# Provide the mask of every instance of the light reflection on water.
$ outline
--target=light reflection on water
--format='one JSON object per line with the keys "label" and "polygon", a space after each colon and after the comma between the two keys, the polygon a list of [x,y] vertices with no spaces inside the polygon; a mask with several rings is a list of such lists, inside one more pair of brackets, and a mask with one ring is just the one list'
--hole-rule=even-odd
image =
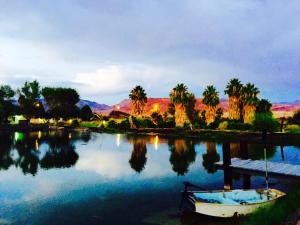
{"label": "light reflection on water", "polygon": [[[0,218],[13,224],[126,224],[136,225],[151,224],[189,224],[190,218],[182,220],[178,213],[178,209],[183,181],[190,181],[208,189],[223,189],[224,184],[222,171],[217,170],[214,163],[222,159],[222,143],[209,142],[196,139],[170,138],[155,136],[139,136],[119,134],[74,133],[52,132],[45,133],[40,132],[24,133],[18,133],[2,135],[0,141],[0,202]],[[300,164],[300,151],[298,146],[285,146],[283,153],[280,146],[268,146],[268,160],[279,161],[284,160],[289,163]],[[244,143],[230,143],[230,149],[232,157],[240,157],[243,148],[247,146],[249,157],[253,159],[263,159],[262,145],[258,144]],[[293,182],[272,180],[276,188],[287,190],[292,186]],[[255,188],[264,186],[264,177],[251,177],[251,187]],[[243,187],[243,175],[233,174],[233,188]],[[203,224],[210,224],[206,219],[201,218]],[[227,222],[218,220],[218,225]],[[211,225],[217,221],[213,220]]]}

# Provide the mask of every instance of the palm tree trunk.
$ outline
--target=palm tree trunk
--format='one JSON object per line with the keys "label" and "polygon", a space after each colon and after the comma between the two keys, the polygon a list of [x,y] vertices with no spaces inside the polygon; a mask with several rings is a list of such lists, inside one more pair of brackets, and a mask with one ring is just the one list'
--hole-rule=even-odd
{"label": "palm tree trunk", "polygon": [[251,124],[253,121],[255,117],[255,113],[256,107],[255,105],[248,105],[248,104],[244,106],[244,123],[246,123]]}
{"label": "palm tree trunk", "polygon": [[216,107],[211,106],[207,106],[205,117],[206,119],[206,124],[209,125],[209,124],[214,122],[215,121],[216,113]]}
{"label": "palm tree trunk", "polygon": [[185,106],[182,104],[176,104],[175,107],[175,122],[177,127],[183,127],[186,123],[190,123],[190,121],[187,115]]}
{"label": "palm tree trunk", "polygon": [[230,98],[229,96],[229,119],[236,120],[240,120],[240,102],[239,98],[235,96],[231,96]]}

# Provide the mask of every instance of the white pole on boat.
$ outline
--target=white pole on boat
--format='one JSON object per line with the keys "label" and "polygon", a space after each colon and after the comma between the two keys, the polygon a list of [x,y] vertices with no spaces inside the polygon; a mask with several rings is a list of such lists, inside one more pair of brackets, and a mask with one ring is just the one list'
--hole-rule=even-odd
{"label": "white pole on boat", "polygon": [[269,186],[268,179],[268,170],[267,157],[266,146],[264,149],[265,166],[265,175],[266,183],[267,197],[268,195]]}

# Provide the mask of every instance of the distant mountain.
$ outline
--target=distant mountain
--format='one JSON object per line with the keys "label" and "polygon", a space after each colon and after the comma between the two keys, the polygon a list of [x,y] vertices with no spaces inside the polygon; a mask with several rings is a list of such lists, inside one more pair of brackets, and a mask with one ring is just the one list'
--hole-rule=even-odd
{"label": "distant mountain", "polygon": [[[90,106],[91,110],[95,112],[107,114],[114,110],[119,110],[130,114],[131,108],[131,103],[129,99],[125,99],[118,104],[110,106],[105,104],[101,104],[93,101],[85,100],[81,99],[77,105],[80,108],[86,105]],[[300,100],[292,102],[285,102],[273,103],[272,110],[276,116],[281,116],[284,114],[287,116],[292,116],[293,112],[300,108]],[[170,102],[169,98],[148,98],[146,109],[147,114],[151,113],[155,107],[159,107],[158,108],[160,112],[164,112],[168,109],[168,105]],[[221,99],[221,106],[226,114],[228,112],[229,104],[227,99]],[[202,103],[201,99],[197,99],[196,105],[196,109],[204,109],[204,105]],[[48,108],[44,100],[42,98],[41,101],[47,111],[47,107]],[[13,104],[19,104],[15,99]]]}
{"label": "distant mountain", "polygon": [[[81,99],[77,104],[78,107],[81,108],[86,105],[87,105],[95,112],[99,112],[111,109],[112,107],[108,105],[104,104],[100,104],[96,102],[92,101],[86,100]],[[44,99],[40,99],[40,100],[43,105],[46,111],[47,109],[48,111],[48,107],[46,101]],[[14,99],[13,101],[12,101],[14,105],[19,105],[18,101]]]}
{"label": "distant mountain", "polygon": [[[291,102],[277,103],[273,103],[272,111],[277,114],[284,113],[286,111],[287,115],[291,115],[295,110],[300,109],[300,100],[296,100],[298,101]],[[150,114],[152,110],[153,112],[154,107],[158,107],[160,112],[162,112],[166,111],[170,102],[169,98],[148,98],[146,109],[147,114]],[[100,112],[106,114],[113,110],[119,110],[124,112],[129,113],[131,108],[131,103],[129,99],[125,99],[118,104],[116,104],[99,111],[95,110],[95,111]],[[221,107],[223,108],[224,112],[228,112],[229,105],[228,100],[229,99],[221,99]],[[196,109],[200,109],[198,110],[204,109],[204,106],[201,100],[202,99],[197,99],[196,105]]]}
{"label": "distant mountain", "polygon": [[86,100],[81,99],[77,104],[77,106],[81,108],[86,105],[87,105],[93,110],[91,111],[98,112],[99,112],[111,109],[111,106],[104,104],[100,104],[96,102],[92,101]]}

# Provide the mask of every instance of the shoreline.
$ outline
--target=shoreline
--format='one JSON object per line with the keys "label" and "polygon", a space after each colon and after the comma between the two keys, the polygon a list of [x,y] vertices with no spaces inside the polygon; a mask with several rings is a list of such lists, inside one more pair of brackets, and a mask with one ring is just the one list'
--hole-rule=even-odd
{"label": "shoreline", "polygon": [[[49,125],[5,125],[0,127],[0,133],[15,132],[23,132],[46,131],[56,130],[73,131],[90,131],[100,133],[118,133],[132,135],[143,135],[152,136],[157,135],[162,137],[179,138],[199,138],[204,140],[217,141],[242,141],[255,142],[262,143],[262,136],[261,132],[253,131],[229,130],[222,130],[200,129],[176,128],[144,128],[120,129],[97,128],[89,127],[80,127]],[[300,145],[300,133],[273,132],[275,133],[267,133],[267,143],[269,142],[277,144],[293,144]]]}
{"label": "shoreline", "polygon": [[[204,140],[219,141],[242,141],[255,142],[262,143],[262,136],[261,132],[251,131],[227,130],[220,130],[198,129],[193,129],[193,130],[182,128],[138,128],[123,130],[116,129],[98,128],[89,128],[90,131],[101,133],[119,133],[131,135],[157,135],[162,137],[179,138],[177,137],[186,138],[199,138]],[[300,134],[294,133],[277,132],[273,133],[267,133],[267,143],[271,142],[278,144],[296,144],[300,145]]]}

